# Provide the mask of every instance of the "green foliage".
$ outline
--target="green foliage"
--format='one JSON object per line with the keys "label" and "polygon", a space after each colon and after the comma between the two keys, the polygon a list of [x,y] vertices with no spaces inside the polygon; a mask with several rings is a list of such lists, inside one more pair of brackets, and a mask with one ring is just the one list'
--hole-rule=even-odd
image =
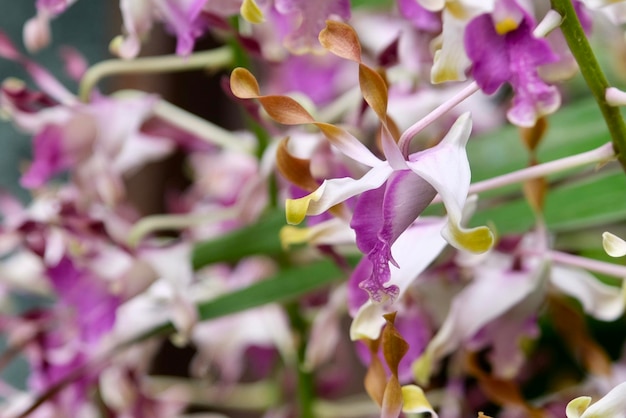
{"label": "green foliage", "polygon": [[285,225],[285,215],[283,211],[277,210],[263,217],[256,223],[242,228],[214,239],[197,244],[192,255],[192,262],[194,269],[198,269],[209,264],[219,262],[235,262],[245,257],[257,254],[272,255],[279,255],[282,251],[279,236],[279,229]]}
{"label": "green foliage", "polygon": [[[599,173],[591,177],[559,187],[552,188],[547,195],[544,214],[547,224],[552,231],[566,231],[591,227],[617,221],[626,217],[626,178],[622,172]],[[500,235],[511,233],[523,233],[534,225],[534,216],[524,197],[520,196],[516,199],[479,211],[472,219],[472,225],[483,225],[487,223],[493,224]]]}
{"label": "green foliage", "polygon": [[352,9],[357,8],[366,7],[387,8],[393,4],[393,0],[352,0],[350,1]]}
{"label": "green foliage", "polygon": [[[626,219],[626,179],[622,171],[610,170],[598,170],[594,167],[586,167],[567,181],[562,181],[567,173],[571,177],[572,171],[549,177],[551,184],[547,195],[544,214],[549,228],[554,231],[563,231],[586,228]],[[549,129],[538,150],[538,157],[541,163],[590,150],[610,141],[610,135],[594,100],[587,98],[564,107],[549,119]],[[508,126],[493,133],[472,139],[468,145],[468,153],[472,170],[473,181],[479,181],[527,167],[529,155],[522,145],[517,128]],[[534,223],[534,216],[521,191],[521,184],[516,184],[481,195],[481,208],[472,220],[471,225],[492,224],[500,235],[527,231]]]}
{"label": "green foliage", "polygon": [[281,271],[274,276],[239,290],[221,296],[210,301],[201,303],[198,307],[199,316],[203,320],[212,319],[274,302],[283,302],[294,299],[321,288],[345,276],[330,260],[316,262],[308,265],[288,268]]}
{"label": "green foliage", "polygon": [[[538,157],[541,162],[546,162],[591,150],[611,140],[600,112],[594,100],[588,98],[565,106],[555,114],[548,118],[549,128],[538,149]],[[527,166],[528,154],[519,137],[518,128],[507,124],[505,127],[494,132],[471,139],[467,146],[467,150],[472,172],[472,181],[476,182],[521,169]]]}

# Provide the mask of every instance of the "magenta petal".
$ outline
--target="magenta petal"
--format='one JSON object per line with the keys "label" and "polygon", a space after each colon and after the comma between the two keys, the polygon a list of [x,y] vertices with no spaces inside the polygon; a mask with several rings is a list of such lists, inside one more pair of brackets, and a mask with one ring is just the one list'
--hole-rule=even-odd
{"label": "magenta petal", "polygon": [[436,194],[435,189],[425,180],[410,170],[406,170],[396,172],[388,179],[383,206],[383,228],[380,232],[379,237],[392,243],[413,223],[422,212],[431,202]]}
{"label": "magenta petal", "polygon": [[516,28],[504,34],[498,34],[490,14],[484,14],[477,17],[468,24],[465,34],[465,45],[467,54],[472,62],[472,74],[483,91],[488,94],[492,94],[505,82],[509,82],[514,91],[513,106],[507,114],[510,121],[519,126],[534,126],[538,117],[554,112],[560,106],[560,96],[556,87],[548,85],[540,78],[537,71],[538,67],[557,61],[558,57],[550,48],[546,40],[537,38],[533,35],[534,19],[517,6],[524,16]]}
{"label": "magenta petal", "polygon": [[391,253],[391,247],[398,237],[411,225],[434,198],[436,191],[430,184],[410,170],[395,171],[389,178],[383,188],[379,188],[362,194],[357,203],[351,225],[356,233],[358,246],[367,256],[372,265],[372,273],[370,277],[360,283],[360,287],[368,292],[373,300],[381,301],[386,295],[394,300],[399,291],[397,286],[384,287],[390,277],[389,263],[396,265]]}
{"label": "magenta petal", "polygon": [[350,227],[355,230],[357,246],[362,253],[367,254],[372,250],[378,241],[378,235],[383,225],[383,221],[381,212],[383,205],[386,189],[386,183],[378,188],[366,191],[360,195],[357,201],[352,219],[350,223]]}
{"label": "magenta petal", "polygon": [[369,298],[368,294],[360,287],[360,283],[364,282],[370,278],[372,274],[372,264],[365,255],[360,261],[349,278],[348,285],[347,299],[349,312],[352,317],[355,317],[360,307],[366,303]]}
{"label": "magenta petal", "polygon": [[20,54],[10,39],[5,33],[0,31],[0,57],[11,60],[17,60],[20,58]]}
{"label": "magenta petal", "polygon": [[78,268],[71,259],[65,257],[55,266],[48,268],[48,275],[61,301],[74,309],[76,317],[83,341],[87,343],[95,343],[107,332],[111,329],[115,321],[117,307],[121,304],[119,298],[108,292],[104,283],[90,271]]}
{"label": "magenta petal", "polygon": [[69,0],[36,0],[36,6],[38,11],[46,13],[54,16],[58,15],[62,13],[66,10],[69,5]]}
{"label": "magenta petal", "polygon": [[195,44],[195,40],[204,34],[205,30],[204,23],[200,20],[200,15],[207,0],[194,0],[189,4],[183,4],[184,2],[173,0],[165,0],[162,4],[161,8],[164,15],[164,20],[167,27],[176,34],[177,38],[176,54],[186,56],[192,52]]}
{"label": "magenta petal", "polygon": [[556,110],[560,104],[560,96],[556,87],[548,85],[540,78],[537,72],[537,67],[557,61],[559,57],[554,54],[546,40],[535,38],[532,33],[532,21],[526,17],[521,23],[518,29],[507,35],[507,43],[514,52],[511,55],[510,67],[513,75],[510,81],[515,93],[512,109],[508,113],[509,119],[514,123],[521,126],[533,126],[538,116],[550,113]]}
{"label": "magenta petal", "polygon": [[20,183],[24,188],[36,188],[41,186],[47,182],[51,177],[69,167],[69,162],[62,143],[63,137],[63,131],[61,127],[54,125],[47,125],[34,139],[34,160],[29,169],[21,178]]}
{"label": "magenta petal", "polygon": [[416,28],[427,32],[436,33],[440,33],[442,28],[441,16],[437,13],[432,12],[424,8],[415,0],[398,0],[398,8],[402,16],[411,22]]}
{"label": "magenta petal", "polygon": [[398,371],[400,384],[405,384],[413,381],[413,375],[411,365],[425,350],[432,335],[432,332],[424,313],[413,305],[396,317],[394,324],[396,328],[409,344],[409,349],[400,362]]}
{"label": "magenta petal", "polygon": [[316,105],[326,104],[336,97],[337,93],[347,86],[343,82],[341,87],[338,86],[342,68],[342,61],[332,54],[328,54],[324,56],[310,55],[291,55],[275,67],[275,71],[272,72],[272,88],[276,93],[283,94],[294,92],[302,92],[312,100]]}
{"label": "magenta petal", "polygon": [[393,261],[390,243],[381,240],[377,244],[367,256],[372,265],[372,273],[370,277],[360,283],[360,287],[369,293],[371,299],[377,302],[382,302],[386,296],[394,300],[399,296],[399,288],[394,285],[387,287],[384,286],[389,280],[391,275],[389,263]]}
{"label": "magenta petal", "polygon": [[486,94],[493,94],[504,83],[510,79],[511,75],[509,67],[509,60],[505,38],[497,34],[490,14],[483,14],[470,21],[466,28],[464,38],[466,52],[473,64],[472,73],[477,83]]}

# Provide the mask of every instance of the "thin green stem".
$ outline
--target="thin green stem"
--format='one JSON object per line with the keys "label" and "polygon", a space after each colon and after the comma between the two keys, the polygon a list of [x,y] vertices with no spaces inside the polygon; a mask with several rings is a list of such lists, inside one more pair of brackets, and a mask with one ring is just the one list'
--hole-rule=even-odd
{"label": "thin green stem", "polygon": [[316,418],[314,409],[315,399],[315,389],[313,373],[304,368],[304,363],[306,348],[306,337],[308,333],[308,324],[302,316],[300,312],[300,306],[296,301],[287,305],[287,309],[291,322],[292,327],[298,332],[299,336],[297,351],[297,388],[298,410],[298,417],[303,418]]}
{"label": "thin green stem", "polygon": [[[154,115],[174,126],[194,135],[199,139],[226,149],[251,154],[256,153],[256,144],[233,133],[209,121],[183,109],[163,99],[158,99],[152,110]],[[147,96],[146,92],[130,89],[117,91],[111,95],[118,98],[134,98]]]}
{"label": "thin green stem", "polygon": [[106,60],[98,63],[89,68],[81,80],[79,88],[79,96],[82,101],[87,101],[92,91],[101,79],[112,75],[121,74],[138,74],[173,72],[187,71],[199,69],[220,69],[225,68],[231,65],[233,61],[233,52],[229,46],[223,46],[212,50],[195,53],[188,57],[183,57],[176,55],[169,55],[137,58],[133,60],[126,60],[116,59]]}
{"label": "thin green stem", "polygon": [[552,8],[558,12],[563,18],[561,28],[570,49],[579,66],[580,70],[602,113],[610,133],[615,151],[622,167],[626,172],[626,125],[618,108],[608,104],[605,97],[609,84],[595,56],[577,16],[571,0],[551,0]]}

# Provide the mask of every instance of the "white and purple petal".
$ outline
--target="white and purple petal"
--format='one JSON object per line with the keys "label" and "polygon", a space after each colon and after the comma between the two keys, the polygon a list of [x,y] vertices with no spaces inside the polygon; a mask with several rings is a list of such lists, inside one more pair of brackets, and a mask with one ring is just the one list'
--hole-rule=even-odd
{"label": "white and purple petal", "polygon": [[[397,297],[401,297],[416,279],[444,249],[446,242],[441,236],[440,231],[445,222],[445,218],[425,218],[419,220],[398,237],[392,248],[392,255],[400,267],[391,266],[388,280],[381,285],[380,291],[385,292],[387,288],[397,289]],[[355,270],[349,281],[348,296],[350,311],[354,318],[350,332],[352,340],[364,338],[375,340],[380,335],[380,331],[385,322],[383,316],[390,302],[387,297],[383,302],[375,302],[367,297],[359,284],[367,280],[371,280],[372,274],[372,264],[365,256]]]}
{"label": "white and purple petal", "polygon": [[[494,93],[504,82],[510,83],[514,91],[513,107],[506,113],[510,121],[518,126],[533,127],[539,117],[552,113],[560,106],[560,96],[555,86],[548,85],[539,77],[538,67],[555,62],[559,59],[545,39],[538,39],[533,35],[534,21],[520,6],[507,11],[512,17],[505,19],[500,16],[502,22],[494,22],[493,17],[486,13],[473,19],[467,26],[465,34],[465,49],[469,58],[472,62],[472,74],[481,88],[488,94]],[[518,23],[518,16],[521,12],[523,17]],[[510,22],[505,26],[498,26],[503,22]]]}
{"label": "white and purple petal", "polygon": [[355,179],[347,177],[327,180],[315,191],[307,196],[297,199],[288,199],[286,203],[286,210],[287,222],[291,224],[298,224],[303,221],[307,215],[318,215],[325,212],[332,207],[350,198],[366,191],[380,187],[392,173],[393,169],[388,164],[380,164],[370,170],[359,179]]}
{"label": "white and purple petal", "polygon": [[363,193],[358,200],[350,226],[355,230],[359,249],[365,253],[373,268],[372,276],[367,280],[363,281],[360,286],[369,293],[371,298],[376,301],[381,301],[385,293],[393,299],[397,297],[394,286],[388,287],[383,286],[390,280],[389,262],[397,266],[392,256],[391,251],[392,246],[396,240],[417,218],[430,203],[436,194],[435,189],[423,179],[409,170],[395,171],[389,178],[384,188],[384,194],[381,193],[383,187],[370,192]]}

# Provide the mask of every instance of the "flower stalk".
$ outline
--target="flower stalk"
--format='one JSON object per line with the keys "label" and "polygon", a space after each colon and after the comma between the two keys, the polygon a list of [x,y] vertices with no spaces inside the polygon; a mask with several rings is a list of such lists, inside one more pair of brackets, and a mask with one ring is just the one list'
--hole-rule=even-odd
{"label": "flower stalk", "polygon": [[626,172],[626,125],[618,108],[610,105],[606,99],[606,91],[609,86],[607,79],[598,62],[577,16],[571,0],[551,0],[551,5],[563,18],[561,28],[570,49],[579,66],[581,72],[602,113],[610,133],[615,151],[622,167]]}
{"label": "flower stalk", "polygon": [[296,367],[297,371],[297,398],[298,416],[304,418],[315,418],[316,416],[314,409],[315,401],[315,386],[313,373],[304,367],[306,352],[306,336],[309,328],[308,324],[300,312],[300,307],[298,303],[289,303],[286,307],[293,328],[298,333],[300,337],[297,342],[297,363]]}
{"label": "flower stalk", "polygon": [[131,61],[119,59],[106,60],[93,65],[87,70],[80,83],[79,90],[79,98],[84,102],[88,101],[92,91],[103,78],[120,74],[141,74],[188,71],[202,69],[216,70],[226,68],[231,65],[234,57],[231,47],[224,46],[207,51],[196,53],[188,57],[181,57],[177,55],[170,55],[138,58]]}

